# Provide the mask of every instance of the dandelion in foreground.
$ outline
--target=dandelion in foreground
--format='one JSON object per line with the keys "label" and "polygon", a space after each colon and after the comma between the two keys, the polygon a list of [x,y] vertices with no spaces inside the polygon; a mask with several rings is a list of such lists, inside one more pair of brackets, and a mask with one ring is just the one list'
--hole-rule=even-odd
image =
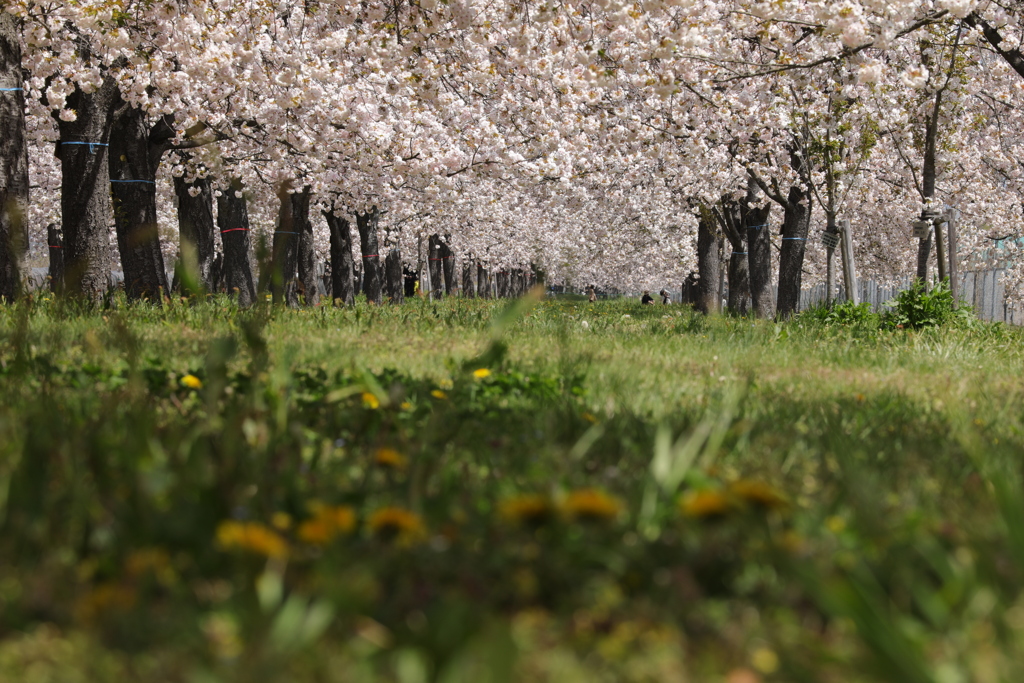
{"label": "dandelion in foreground", "polygon": [[284,538],[272,530],[257,522],[241,522],[228,520],[221,523],[217,528],[216,535],[217,545],[226,550],[237,549],[246,550],[270,558],[283,558],[287,556],[289,550],[288,545]]}
{"label": "dandelion in foreground", "polygon": [[550,499],[545,496],[533,494],[527,494],[513,497],[503,500],[499,506],[499,515],[507,522],[529,526],[538,526],[550,520],[554,512]]}
{"label": "dandelion in foreground", "polygon": [[440,400],[447,399],[447,394],[443,391],[439,389],[431,390],[431,396]]}
{"label": "dandelion in foreground", "polygon": [[783,494],[773,487],[763,482],[751,480],[739,480],[729,485],[729,491],[739,499],[751,505],[770,510],[782,509],[788,506],[789,501]]}
{"label": "dandelion in foreground", "polygon": [[339,535],[351,533],[354,529],[356,524],[356,513],[350,506],[329,506],[319,503],[315,503],[310,506],[313,517],[302,522],[298,527],[297,534],[300,540],[311,545],[325,545]]}
{"label": "dandelion in foreground", "polygon": [[202,382],[199,378],[191,374],[187,374],[182,377],[180,381],[182,385],[190,389],[198,389],[202,388]]}
{"label": "dandelion in foreground", "polygon": [[373,393],[369,392],[363,392],[361,397],[364,407],[371,409],[378,409],[380,405],[379,399]]}
{"label": "dandelion in foreground", "polygon": [[383,468],[400,470],[405,468],[409,460],[396,450],[388,447],[377,448],[374,454],[374,462]]}
{"label": "dandelion in foreground", "polygon": [[475,379],[484,379],[488,377],[493,373],[487,368],[479,368],[472,373]]}
{"label": "dandelion in foreground", "polygon": [[374,512],[367,521],[367,526],[372,534],[384,540],[396,540],[402,543],[411,543],[425,536],[424,524],[418,515],[406,509],[397,507],[385,507]]}
{"label": "dandelion in foreground", "polygon": [[561,506],[567,516],[573,519],[584,521],[609,521],[615,519],[623,509],[620,502],[602,491],[594,489],[583,489],[569,493]]}
{"label": "dandelion in foreground", "polygon": [[697,491],[691,491],[684,495],[679,504],[681,512],[688,517],[707,519],[721,517],[736,509],[735,501],[722,491],[712,490],[701,490]]}

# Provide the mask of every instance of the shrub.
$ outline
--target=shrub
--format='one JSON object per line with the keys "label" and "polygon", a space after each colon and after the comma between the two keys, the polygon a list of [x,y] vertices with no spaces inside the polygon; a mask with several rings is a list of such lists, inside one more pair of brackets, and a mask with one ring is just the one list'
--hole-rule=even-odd
{"label": "shrub", "polygon": [[903,291],[886,304],[891,309],[883,316],[882,327],[888,329],[915,329],[952,324],[967,324],[976,320],[970,307],[962,306],[954,309],[953,298],[947,278],[937,283],[929,292],[923,281],[916,280],[909,289]]}
{"label": "shrub", "polygon": [[823,325],[852,325],[870,322],[877,318],[876,314],[872,313],[870,304],[866,302],[858,304],[848,301],[827,304],[810,309],[799,316],[801,321],[815,323]]}

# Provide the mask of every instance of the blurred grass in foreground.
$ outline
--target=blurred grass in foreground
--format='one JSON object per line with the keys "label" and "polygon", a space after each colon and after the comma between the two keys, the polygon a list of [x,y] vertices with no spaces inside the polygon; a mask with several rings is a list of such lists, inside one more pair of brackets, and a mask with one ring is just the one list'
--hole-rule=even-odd
{"label": "blurred grass in foreground", "polygon": [[642,307],[632,302],[411,302],[403,307],[239,311],[221,301],[81,314],[45,300],[0,311],[0,681],[724,681],[1016,681],[1024,679],[1024,492],[1021,481],[1024,333],[1003,326],[977,325],[891,332],[867,325],[826,325],[806,317],[786,324],[700,316],[677,306]]}

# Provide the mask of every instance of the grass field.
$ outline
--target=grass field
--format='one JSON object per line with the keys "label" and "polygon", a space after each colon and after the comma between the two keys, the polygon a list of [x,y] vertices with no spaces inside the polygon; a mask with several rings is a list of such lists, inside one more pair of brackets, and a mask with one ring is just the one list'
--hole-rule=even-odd
{"label": "grass field", "polygon": [[235,310],[226,302],[77,314],[47,300],[0,310],[0,682],[526,681],[859,682],[957,683],[1024,680],[1024,380],[1024,331],[978,323],[885,332],[874,322],[830,326],[809,315],[785,324],[701,316],[679,306],[642,307],[630,301],[446,302],[389,307]]}

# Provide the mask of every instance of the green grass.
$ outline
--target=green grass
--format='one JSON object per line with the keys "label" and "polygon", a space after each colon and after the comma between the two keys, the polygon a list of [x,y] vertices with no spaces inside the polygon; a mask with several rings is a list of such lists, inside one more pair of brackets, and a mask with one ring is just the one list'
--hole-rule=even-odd
{"label": "green grass", "polygon": [[[479,301],[410,302],[405,306],[236,311],[228,302],[114,309],[98,315],[46,300],[0,310],[0,681],[790,681],[1018,681],[1024,676],[1024,492],[1021,481],[1024,333],[1004,326],[971,324],[892,332],[855,320],[845,326],[804,316],[788,324],[701,316],[684,307],[562,300],[514,304]],[[375,513],[394,508],[392,526]]]}

